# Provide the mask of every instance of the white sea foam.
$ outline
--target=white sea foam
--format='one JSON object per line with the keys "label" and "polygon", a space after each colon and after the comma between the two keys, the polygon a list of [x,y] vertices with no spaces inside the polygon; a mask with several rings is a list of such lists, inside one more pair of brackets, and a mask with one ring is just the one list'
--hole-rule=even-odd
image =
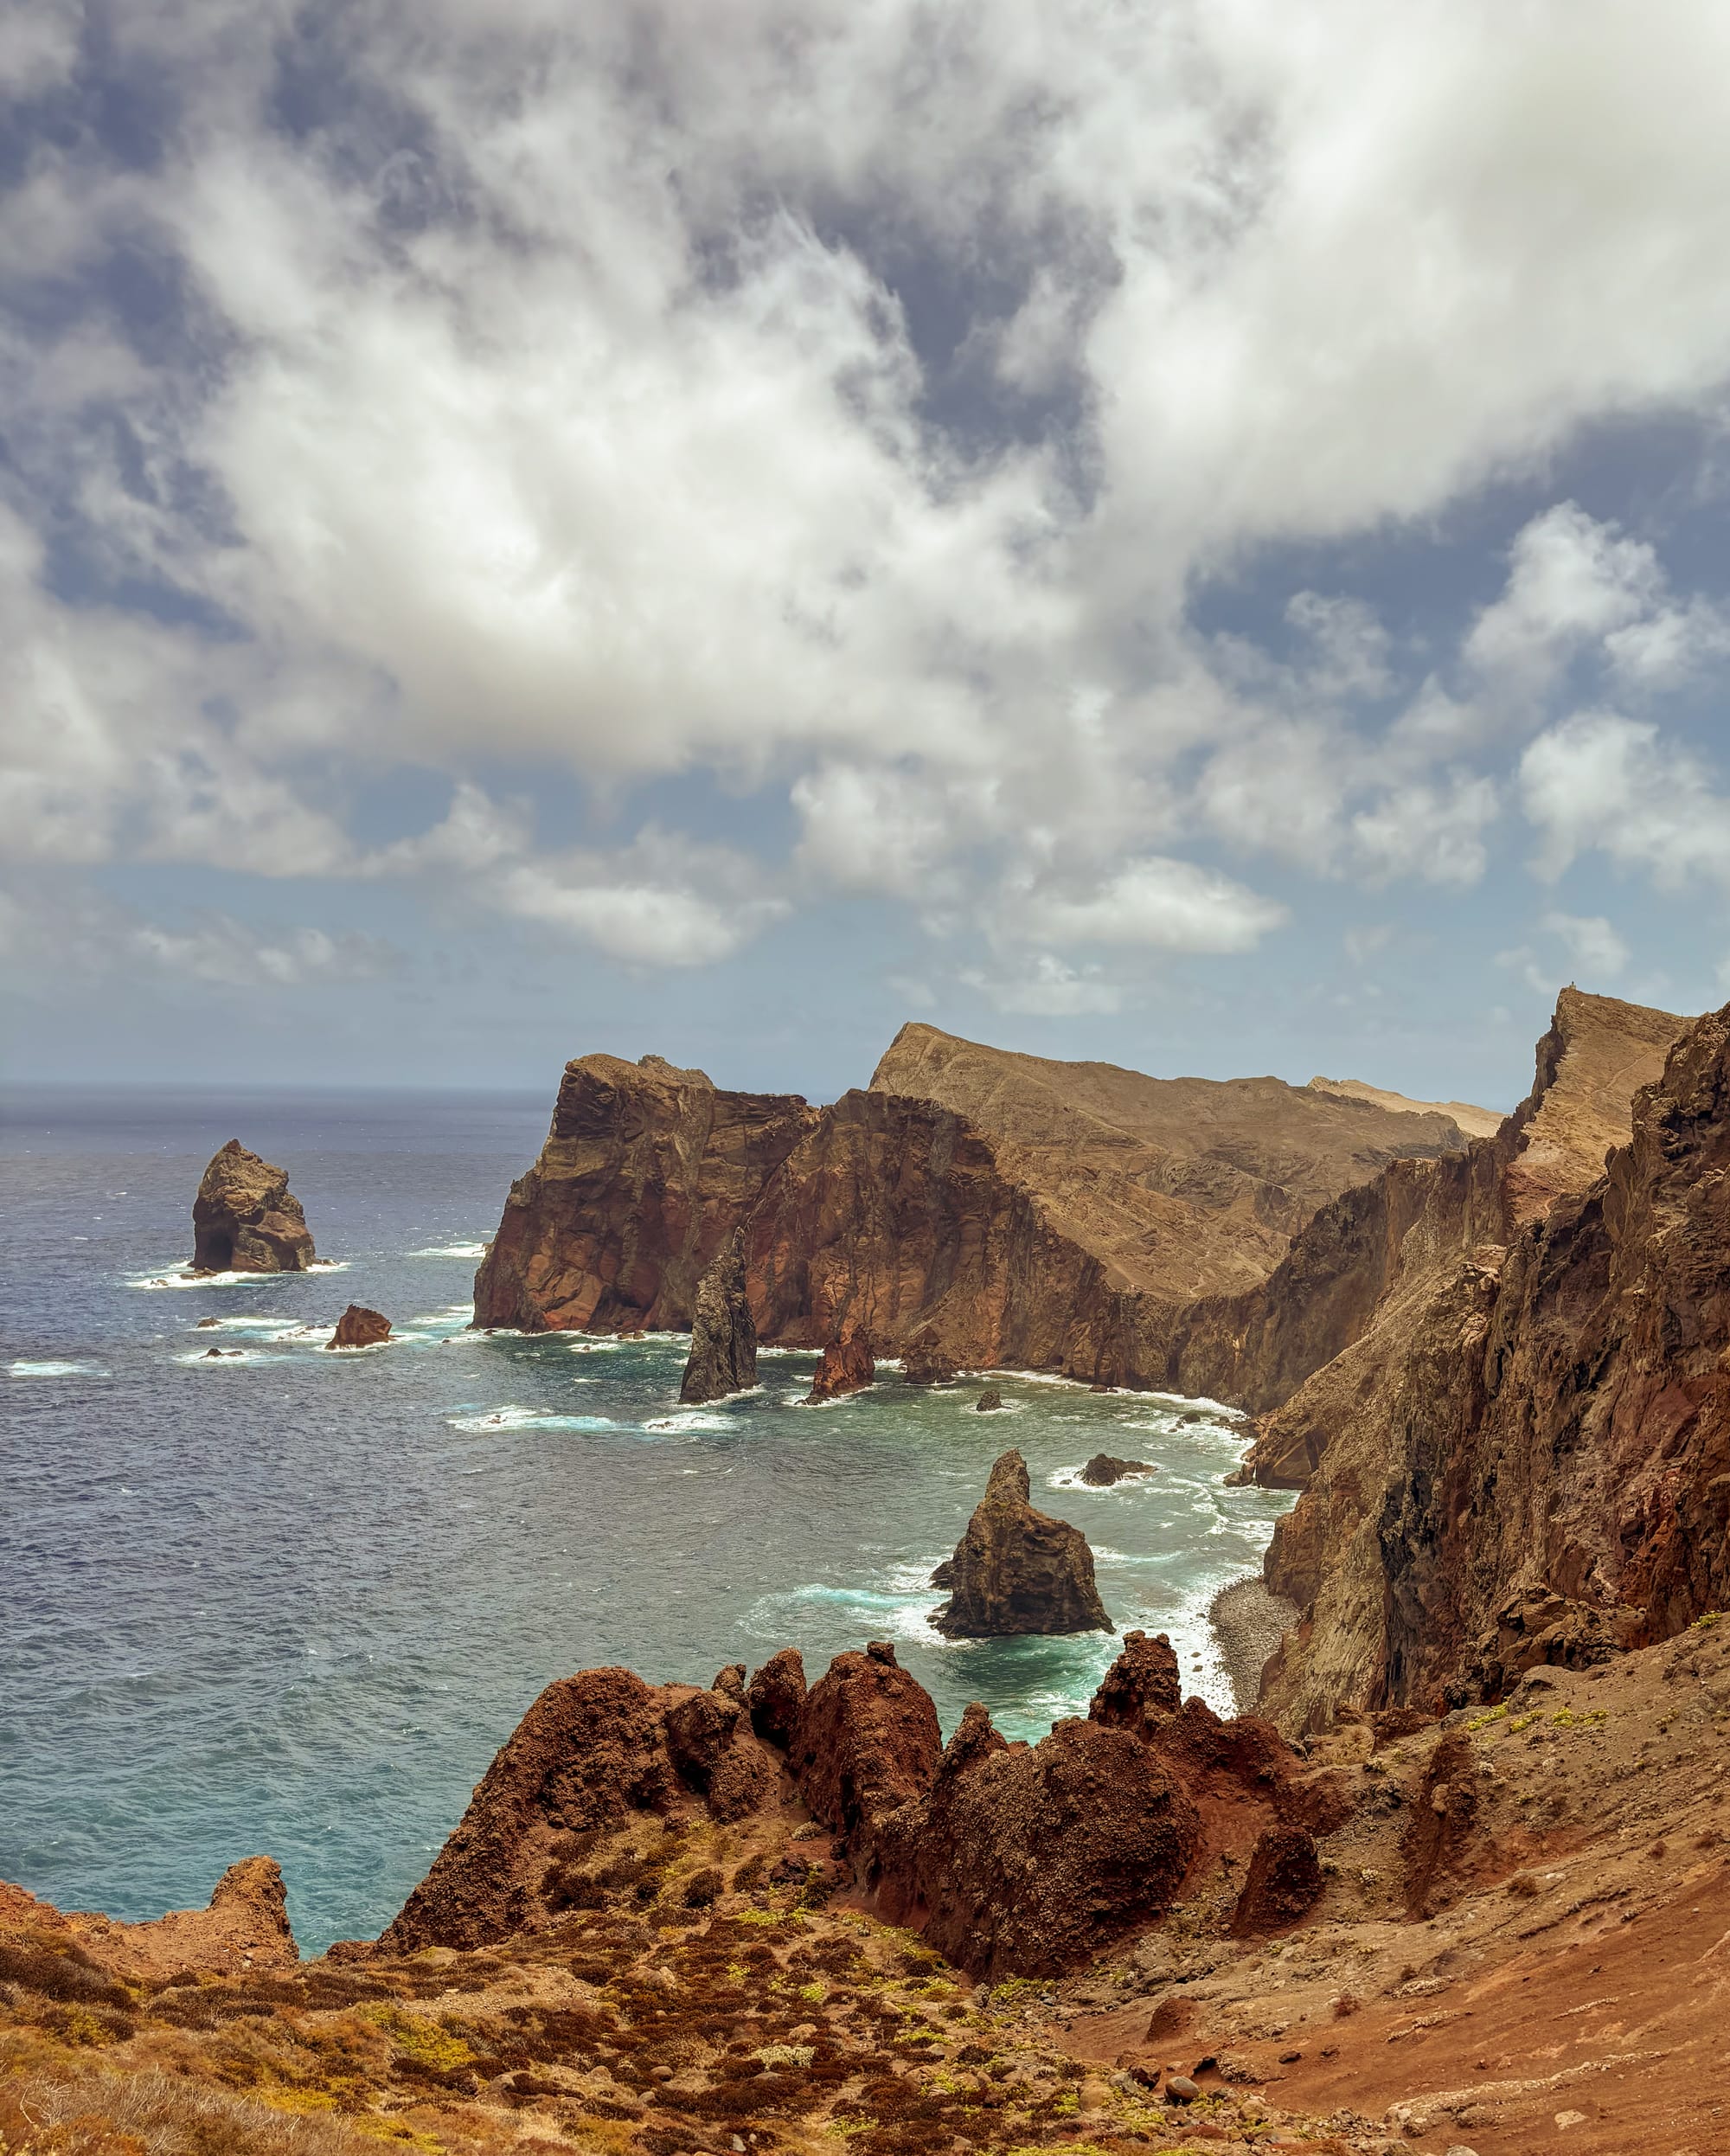
{"label": "white sea foam", "polygon": [[642,1426],[644,1430],[658,1434],[707,1430],[724,1430],[734,1427],[726,1416],[695,1409],[684,1409],[663,1416],[648,1420]]}
{"label": "white sea foam", "polygon": [[86,1362],[47,1359],[36,1360],[22,1358],[13,1361],[9,1366],[10,1375],[21,1378],[58,1377],[80,1376],[105,1376],[109,1373],[99,1365]]}
{"label": "white sea foam", "polygon": [[205,1370],[231,1370],[244,1365],[280,1362],[289,1359],[283,1355],[256,1348],[221,1349],[214,1354],[208,1349],[197,1349],[175,1356],[172,1359],[182,1364]]}
{"label": "white sea foam", "polygon": [[609,1429],[619,1427],[610,1418],[586,1415],[562,1415],[548,1409],[509,1404],[496,1409],[447,1417],[449,1427],[471,1434],[489,1434],[525,1430],[591,1431]]}
{"label": "white sea foam", "polygon": [[1112,1485],[1093,1485],[1084,1480],[1082,1464],[1058,1469],[1046,1477],[1046,1486],[1052,1489],[1081,1493],[1092,1498],[1112,1500],[1147,1494],[1158,1485],[1158,1473],[1127,1476]]}
{"label": "white sea foam", "polygon": [[[131,1289],[152,1291],[173,1288],[227,1287],[249,1285],[277,1284],[297,1276],[291,1273],[263,1273],[253,1271],[194,1273],[176,1261],[146,1273],[128,1277],[125,1284]],[[315,1261],[308,1273],[335,1273],[349,1269],[349,1261]]]}
{"label": "white sea foam", "polygon": [[472,1260],[484,1256],[489,1246],[485,1242],[467,1242],[419,1248],[407,1253],[407,1257],[420,1259],[446,1258]]}

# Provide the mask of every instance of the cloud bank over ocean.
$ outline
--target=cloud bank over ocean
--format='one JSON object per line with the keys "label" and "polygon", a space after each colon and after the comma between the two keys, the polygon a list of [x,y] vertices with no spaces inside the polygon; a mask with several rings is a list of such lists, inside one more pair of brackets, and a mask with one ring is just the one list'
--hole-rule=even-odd
{"label": "cloud bank over ocean", "polygon": [[[46,1072],[89,1065],[93,983],[149,1067],[173,1069],[176,1028],[243,1010],[306,1075],[388,1002],[400,1050],[368,1049],[378,1075],[407,1075],[433,1047],[480,1075],[449,1014],[460,1004],[516,1036],[526,1076],[608,1031],[692,1054],[740,1030],[802,1038],[827,998],[875,1038],[892,1010],[1046,1046],[1053,1021],[1122,1062],[1270,1057],[1245,1004],[1413,1082],[1465,1013],[1504,1019],[1511,1085],[1537,1000],[1564,979],[1688,1007],[1730,990],[1730,777],[1720,721],[1730,638],[1722,427],[1730,366],[1730,22],[1695,6],[1218,4],[914,7],[742,0],[702,17],[648,0],[603,10],[374,0],[352,10],[21,1],[0,40],[5,452],[0,491],[0,936]],[[846,1014],[807,1053],[814,1091],[858,1077]],[[1458,1085],[1499,1082],[1496,1046]]]}

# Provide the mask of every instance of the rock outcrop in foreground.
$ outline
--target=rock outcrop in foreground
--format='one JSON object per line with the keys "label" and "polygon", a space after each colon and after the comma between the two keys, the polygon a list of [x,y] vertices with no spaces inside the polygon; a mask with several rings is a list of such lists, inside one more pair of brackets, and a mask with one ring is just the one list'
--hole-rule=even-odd
{"label": "rock outcrop in foreground", "polygon": [[301,1204],[289,1190],[286,1173],[231,1139],[217,1152],[207,1167],[193,1206],[195,1240],[192,1268],[195,1273],[307,1271],[317,1254]]}
{"label": "rock outcrop in foreground", "polygon": [[691,1321],[691,1343],[679,1396],[685,1404],[702,1404],[753,1387],[757,1382],[757,1337],[746,1289],[742,1231],[736,1230],[712,1258],[699,1283]]}
{"label": "rock outcrop in foreground", "polygon": [[1233,1294],[1262,1280],[1318,1204],[1399,1158],[1458,1153],[1466,1143],[1453,1121],[1263,1081],[1158,1081],[1102,1064],[1066,1064],[984,1049],[917,1024],[903,1029],[866,1088],[818,1111],[796,1097],[724,1093],[699,1072],[592,1055],[567,1065],[549,1138],[535,1168],[515,1185],[476,1284],[477,1325],[610,1331],[689,1325],[698,1277],[728,1235],[745,1228],[748,1295],[760,1341],[818,1350],[856,1330],[881,1357],[904,1354],[913,1382],[940,1380],[958,1369],[1036,1368],[1115,1383],[1164,1385],[1179,1315],[1197,1294]]}
{"label": "rock outcrop in foreground", "polygon": [[391,1322],[381,1313],[366,1306],[350,1303],[338,1320],[331,1338],[325,1345],[330,1350],[356,1349],[381,1344],[391,1337]]}
{"label": "rock outcrop in foreground", "polygon": [[1020,1452],[1012,1450],[1000,1456],[992,1469],[984,1497],[977,1507],[952,1559],[940,1567],[931,1583],[949,1588],[952,1599],[931,1620],[937,1629],[956,1638],[1063,1633],[1115,1629],[1097,1592],[1092,1552],[1080,1529],[1032,1509],[1028,1473]]}
{"label": "rock outcrop in foreground", "polygon": [[945,1749],[931,1699],[885,1642],[840,1655],[807,1691],[798,1653],[784,1649],[746,1687],[741,1669],[724,1670],[711,1688],[650,1686],[623,1669],[593,1670],[547,1688],[489,1770],[452,1838],[380,1943],[390,1954],[478,1945],[541,1927],[566,1909],[594,1907],[607,1875],[595,1852],[604,1838],[647,1813],[673,1827],[809,1815],[825,1829],[801,1876],[859,1890],[884,1915],[917,1928],[947,1959],[977,1974],[1058,1973],[1170,1906],[1195,1870],[1232,1850],[1245,1864],[1272,1834],[1244,1928],[1288,1922],[1310,1834],[1338,1822],[1341,1795],[1332,1778],[1315,1776],[1267,1723],[1247,1717],[1223,1723],[1195,1698],[1182,1704],[1176,1659],[1166,1639],[1131,1633],[1085,1718],[1061,1722],[1037,1745],[1006,1743],[981,1706],[971,1707]]}

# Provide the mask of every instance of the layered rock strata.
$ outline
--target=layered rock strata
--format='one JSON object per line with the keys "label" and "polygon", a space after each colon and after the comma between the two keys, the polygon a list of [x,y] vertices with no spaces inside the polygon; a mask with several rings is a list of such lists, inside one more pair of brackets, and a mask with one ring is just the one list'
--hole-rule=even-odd
{"label": "layered rock strata", "polygon": [[699,1070],[682,1070],[651,1055],[637,1062],[593,1054],[566,1066],[548,1138],[534,1167],[513,1185],[497,1234],[476,1278],[476,1324],[484,1326],[617,1331],[690,1325],[699,1280],[718,1250],[751,1212],[770,1177],[817,1121],[817,1112],[798,1097],[721,1091]]}
{"label": "layered rock strata", "polygon": [[206,1169],[192,1208],[195,1236],[194,1272],[305,1272],[315,1260],[315,1249],[301,1204],[289,1190],[286,1172],[246,1149],[236,1138],[219,1149]]}
{"label": "layered rock strata", "polygon": [[866,1090],[851,1092],[820,1112],[791,1097],[721,1093],[701,1073],[592,1055],[567,1066],[551,1134],[535,1168],[515,1185],[476,1286],[478,1325],[609,1330],[689,1324],[698,1275],[728,1233],[746,1227],[748,1292],[760,1340],[817,1350],[856,1329],[881,1355],[904,1355],[912,1382],[941,1381],[958,1368],[1038,1367],[1110,1383],[1164,1384],[1179,1315],[1197,1293],[1240,1292],[1262,1279],[1318,1203],[1398,1158],[1457,1153],[1465,1143],[1454,1122],[1289,1087],[1276,1081],[1157,1081],[1100,1064],[1066,1064],[1004,1054],[918,1026],[903,1028]]}
{"label": "layered rock strata", "polygon": [[757,1382],[757,1336],[746,1293],[742,1231],[736,1229],[711,1260],[699,1281],[691,1319],[691,1343],[681,1383],[680,1398],[685,1404],[702,1404],[754,1387]]}
{"label": "layered rock strata", "polygon": [[1010,1450],[995,1462],[984,1498],[976,1508],[952,1557],[933,1576],[932,1584],[949,1588],[951,1599],[930,1620],[938,1630],[953,1637],[990,1637],[1115,1630],[1097,1591],[1092,1552],[1080,1529],[1032,1509],[1028,1472],[1019,1451]]}
{"label": "layered rock strata", "polygon": [[[1730,1006],[1683,1030],[1657,1079],[1634,1097],[1630,1135],[1589,1186],[1530,1216],[1536,1177],[1555,1175],[1557,1143],[1531,1165],[1516,1157],[1504,1195],[1507,1242],[1458,1252],[1404,1283],[1357,1339],[1317,1375],[1273,1421],[1276,1443],[1291,1428],[1328,1430],[1298,1507],[1277,1528],[1265,1576],[1304,1610],[1267,1674],[1263,1701],[1291,1729],[1321,1728],[1342,1702],[1432,1706],[1496,1696],[1535,1662],[1584,1666],[1626,1646],[1667,1637],[1730,1596]],[[1531,1126],[1542,1129],[1542,1070]]]}

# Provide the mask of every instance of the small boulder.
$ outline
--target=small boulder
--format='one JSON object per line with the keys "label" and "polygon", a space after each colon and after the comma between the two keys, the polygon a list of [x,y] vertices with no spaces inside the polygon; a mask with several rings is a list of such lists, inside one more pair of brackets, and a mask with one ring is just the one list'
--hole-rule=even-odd
{"label": "small boulder", "polygon": [[192,1209],[195,1242],[190,1268],[195,1273],[253,1272],[305,1272],[313,1261],[316,1252],[301,1204],[289,1191],[286,1173],[231,1139],[214,1156],[205,1171]]}
{"label": "small boulder", "polygon": [[928,1386],[951,1383],[958,1374],[957,1365],[937,1344],[934,1336],[927,1332],[921,1334],[904,1346],[901,1357],[903,1383]]}
{"label": "small boulder", "polygon": [[862,1389],[874,1383],[876,1370],[868,1341],[862,1332],[851,1329],[826,1346],[804,1403],[817,1404]]}
{"label": "small boulder", "polygon": [[984,1391],[976,1403],[976,1412],[985,1413],[1003,1410],[1004,1405],[1000,1391],[993,1387]]}
{"label": "small boulder", "polygon": [[690,1348],[681,1385],[680,1400],[686,1405],[701,1405],[756,1386],[757,1336],[746,1293],[743,1229],[739,1229],[721,1246],[699,1280],[693,1315]]}
{"label": "small boulder", "polygon": [[1091,1487],[1112,1487],[1123,1479],[1153,1474],[1158,1471],[1153,1463],[1115,1458],[1102,1452],[1093,1456],[1081,1470],[1081,1480]]}
{"label": "small boulder", "polygon": [[1031,1508],[1028,1473],[1020,1452],[1009,1451],[995,1463],[986,1491],[951,1560],[951,1600],[930,1621],[949,1636],[976,1637],[1065,1633],[1114,1628],[1097,1592],[1092,1552],[1080,1529]]}
{"label": "small boulder", "polygon": [[326,1344],[328,1349],[356,1349],[379,1344],[388,1339],[391,1333],[390,1321],[381,1313],[365,1306],[351,1303],[340,1318],[331,1338]]}

